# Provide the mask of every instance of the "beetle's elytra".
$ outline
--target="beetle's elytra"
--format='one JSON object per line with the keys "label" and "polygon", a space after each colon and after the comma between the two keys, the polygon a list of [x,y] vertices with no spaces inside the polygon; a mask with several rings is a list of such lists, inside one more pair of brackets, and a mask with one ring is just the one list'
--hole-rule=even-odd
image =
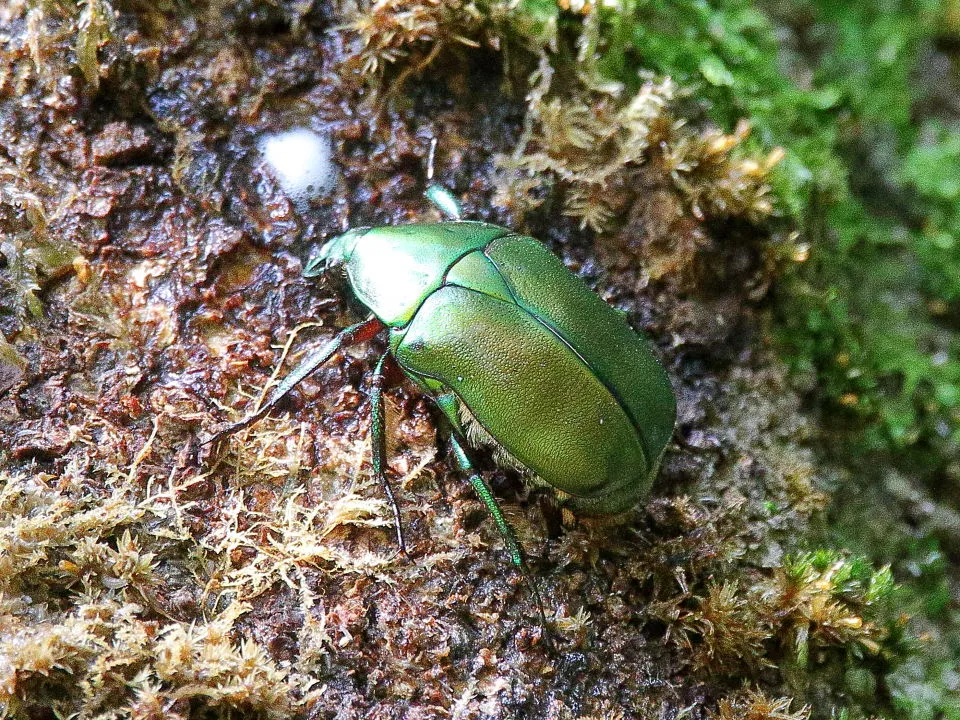
{"label": "beetle's elytra", "polygon": [[[371,316],[341,332],[285,378],[256,413],[214,435],[210,442],[248,425],[269,412],[298,382],[344,347],[389,332],[389,351],[378,361],[371,386],[372,466],[392,505],[399,547],[405,551],[400,514],[387,478],[383,395],[386,363],[391,357],[411,380],[432,397],[451,426],[452,455],[490,511],[506,543],[513,563],[525,570],[521,549],[486,483],[474,469],[464,445],[490,445],[496,457],[555,489],[563,504],[582,514],[609,515],[628,510],[647,494],[673,430],[676,406],[668,377],[646,342],[631,329],[622,315],[605,303],[536,240],[489,223],[457,220],[351,230],[327,242],[306,266],[305,275],[315,276],[335,267],[344,269],[351,290]],[[433,185],[427,196],[459,218],[455,199]],[[542,612],[536,585],[525,572]]]}

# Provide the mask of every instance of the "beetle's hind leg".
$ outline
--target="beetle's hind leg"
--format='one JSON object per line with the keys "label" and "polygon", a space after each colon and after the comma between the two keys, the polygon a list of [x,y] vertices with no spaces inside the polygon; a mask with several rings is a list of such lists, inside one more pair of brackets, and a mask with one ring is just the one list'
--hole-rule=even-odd
{"label": "beetle's hind leg", "polygon": [[491,514],[505,544],[512,563],[519,570],[535,601],[548,645],[553,649],[553,644],[539,588],[525,561],[524,554],[513,530],[503,513],[490,488],[474,467],[455,432],[450,439],[454,456],[460,469],[467,474],[472,486]]}
{"label": "beetle's hind leg", "polygon": [[383,488],[392,509],[397,542],[400,552],[409,557],[404,537],[403,528],[399,508],[391,485],[386,474],[387,458],[386,439],[385,406],[383,393],[385,382],[385,365],[390,353],[386,353],[380,359],[375,369],[371,384],[370,398],[371,410],[371,430],[372,462],[373,472]]}

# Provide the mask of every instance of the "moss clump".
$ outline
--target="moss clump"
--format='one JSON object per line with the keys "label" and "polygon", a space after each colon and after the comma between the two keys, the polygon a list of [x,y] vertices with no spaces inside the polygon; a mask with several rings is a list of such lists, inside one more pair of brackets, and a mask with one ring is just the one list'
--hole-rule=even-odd
{"label": "moss clump", "polygon": [[670,79],[649,80],[631,96],[620,86],[590,92],[586,87],[550,94],[549,83],[534,91],[526,120],[528,131],[513,154],[500,159],[506,185],[500,200],[508,206],[518,204],[509,194],[523,194],[523,210],[532,211],[545,200],[544,186],[555,182],[563,199],[563,211],[596,232],[608,231],[622,223],[628,209],[636,202],[638,190],[643,184],[641,167],[649,161],[673,183],[693,216],[699,220],[738,217],[751,222],[762,222],[772,211],[767,177],[781,156],[776,150],[763,159],[746,156],[737,149],[749,134],[749,124],[741,124],[731,136],[713,129],[697,133],[672,117],[669,111],[678,89]]}
{"label": "moss clump", "polygon": [[795,711],[790,711],[792,701],[788,698],[781,698],[771,699],[761,693],[753,691],[747,691],[737,696],[720,701],[717,711],[709,716],[715,720],[807,720],[810,716],[810,707],[803,707]]}
{"label": "moss clump", "polygon": [[862,558],[847,559],[834,551],[823,550],[787,559],[771,588],[762,593],[772,615],[777,618],[782,641],[796,652],[795,660],[802,666],[808,662],[812,647],[841,646],[855,656],[865,652],[877,655],[881,650],[881,643],[889,637],[889,629],[882,624],[890,618],[890,605],[894,584],[889,568],[875,570]]}
{"label": "moss clump", "polygon": [[709,675],[757,675],[763,668],[779,668],[801,693],[805,683],[794,673],[797,668],[828,674],[836,668],[867,667],[881,659],[883,664],[897,664],[908,653],[902,645],[902,619],[895,616],[893,600],[894,585],[888,568],[875,570],[862,558],[847,558],[836,552],[825,550],[786,558],[772,573],[723,573],[728,578],[722,582],[693,575],[685,576],[685,590],[652,604],[649,613],[667,624],[666,638],[689,651],[690,670]]}
{"label": "moss clump", "polygon": [[107,712],[119,717],[193,717],[204,707],[219,718],[240,711],[271,718],[289,717],[299,702],[289,683],[289,669],[280,669],[251,638],[235,639],[234,621],[246,608],[234,603],[208,622],[178,621],[161,611],[159,597],[167,592],[158,566],[172,561],[168,550],[163,560],[142,548],[168,533],[150,521],[151,511],[134,499],[133,489],[117,468],[107,468],[113,475],[114,492],[102,496],[92,492],[78,466],[52,486],[50,476],[0,475],[0,626],[0,712],[11,717],[29,716],[43,705],[61,716],[98,717]]}
{"label": "moss clump", "polygon": [[341,67],[343,72],[352,75],[375,91],[373,99],[388,101],[399,95],[408,79],[421,75],[443,54],[449,62],[449,51],[478,49],[482,47],[497,50],[515,42],[545,41],[550,31],[536,12],[529,12],[537,3],[496,0],[432,0],[412,3],[399,0],[373,0],[360,3],[340,28],[353,37],[358,47],[346,57]]}

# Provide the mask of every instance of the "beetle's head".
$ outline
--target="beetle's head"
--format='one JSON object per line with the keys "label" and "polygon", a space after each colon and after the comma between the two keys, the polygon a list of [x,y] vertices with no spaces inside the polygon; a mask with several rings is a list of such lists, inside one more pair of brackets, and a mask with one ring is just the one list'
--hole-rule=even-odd
{"label": "beetle's head", "polygon": [[323,273],[327,268],[347,262],[352,254],[357,241],[369,228],[355,228],[331,239],[321,246],[316,251],[312,253],[305,266],[303,272],[304,277],[315,277]]}

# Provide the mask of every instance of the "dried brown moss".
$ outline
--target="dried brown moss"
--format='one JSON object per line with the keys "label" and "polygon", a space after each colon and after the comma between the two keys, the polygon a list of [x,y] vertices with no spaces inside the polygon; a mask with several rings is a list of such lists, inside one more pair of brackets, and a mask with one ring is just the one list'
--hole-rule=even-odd
{"label": "dried brown moss", "polygon": [[[753,158],[738,149],[749,133],[749,125],[744,123],[730,136],[713,129],[702,131],[688,128],[669,114],[678,89],[669,78],[650,79],[631,97],[617,86],[606,92],[590,91],[551,97],[545,88],[528,107],[528,132],[513,155],[501,159],[509,192],[528,198],[522,204],[529,210],[538,204],[530,198],[533,187],[524,181],[536,177],[542,183],[551,178],[559,184],[565,211],[582,225],[599,232],[611,230],[634,202],[643,182],[639,169],[649,162],[668,177],[696,219],[738,217],[760,224],[772,214],[768,176],[783,154],[777,151],[764,158]],[[506,199],[507,205],[519,201]]]}
{"label": "dried brown moss", "polygon": [[753,691],[748,691],[734,698],[721,700],[716,712],[710,715],[716,720],[807,720],[810,716],[810,707],[803,707],[796,711],[790,712],[792,701],[788,698],[779,698],[771,699],[759,692]]}
{"label": "dried brown moss", "polygon": [[424,73],[445,53],[459,49],[476,49],[484,47],[496,50],[502,49],[506,37],[519,37],[511,25],[524,22],[525,13],[518,11],[517,4],[500,0],[428,0],[413,3],[400,0],[375,0],[360,3],[340,27],[357,42],[357,50],[347,56],[341,66],[343,73],[355,75],[385,101],[398,96],[408,80]]}
{"label": "dried brown moss", "polygon": [[289,669],[281,669],[250,638],[235,639],[232,625],[245,608],[235,603],[207,622],[177,621],[160,610],[163,580],[156,554],[144,551],[143,545],[156,543],[168,533],[147,528],[151,505],[136,502],[129,481],[117,468],[107,469],[112,474],[114,491],[100,496],[91,493],[88,479],[78,469],[59,477],[56,488],[49,476],[0,475],[0,624],[0,709],[14,717],[32,712],[41,697],[61,716],[98,717],[104,713],[124,717],[188,717],[202,705],[227,717],[232,710],[253,711],[264,717],[288,717],[299,697],[289,682]]}

